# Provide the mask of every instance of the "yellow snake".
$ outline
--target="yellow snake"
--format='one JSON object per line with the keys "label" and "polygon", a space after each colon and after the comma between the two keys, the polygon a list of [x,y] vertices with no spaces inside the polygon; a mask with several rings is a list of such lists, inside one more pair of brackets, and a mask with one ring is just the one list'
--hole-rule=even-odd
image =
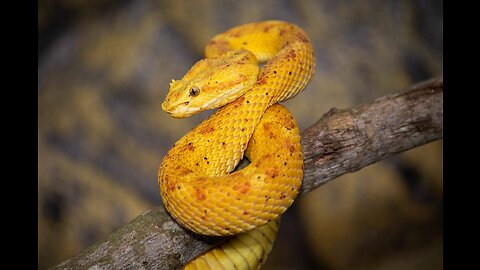
{"label": "yellow snake", "polygon": [[[169,91],[161,108],[179,119],[207,109],[222,107],[179,140],[163,159],[158,175],[158,181],[164,206],[180,224],[198,234],[223,236],[240,234],[227,242],[188,263],[184,269],[259,269],[270,251],[278,230],[279,218],[293,202],[300,188],[303,176],[303,158],[298,127],[294,119],[285,107],[276,103],[292,97],[302,91],[313,75],[315,68],[314,50],[305,32],[297,26],[283,21],[265,21],[238,26],[214,37],[208,44],[205,50],[206,58],[196,63],[181,80],[172,80]],[[243,169],[232,173],[244,154],[252,162]]]}

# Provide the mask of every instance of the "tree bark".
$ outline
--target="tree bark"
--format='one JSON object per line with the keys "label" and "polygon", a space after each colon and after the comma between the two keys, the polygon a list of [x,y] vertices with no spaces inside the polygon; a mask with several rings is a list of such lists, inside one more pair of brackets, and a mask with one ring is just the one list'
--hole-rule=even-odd
{"label": "tree bark", "polygon": [[299,193],[303,194],[309,192],[323,184],[343,174],[357,171],[364,167],[395,154],[435,140],[443,138],[443,77],[438,77],[413,86],[405,91],[379,98],[369,103],[346,110],[332,109],[302,134],[302,143],[305,156],[303,187]]}
{"label": "tree bark", "polygon": [[[302,134],[302,145],[305,156],[304,175],[300,196],[346,173],[354,172],[397,153],[443,138],[443,77],[438,77],[410,87],[405,91],[382,97],[369,103],[345,110],[332,109]],[[144,213],[102,241],[90,247],[75,257],[52,268],[55,269],[176,269],[226,239],[218,237],[204,237],[196,235],[180,227],[166,212],[163,207],[157,207]]]}

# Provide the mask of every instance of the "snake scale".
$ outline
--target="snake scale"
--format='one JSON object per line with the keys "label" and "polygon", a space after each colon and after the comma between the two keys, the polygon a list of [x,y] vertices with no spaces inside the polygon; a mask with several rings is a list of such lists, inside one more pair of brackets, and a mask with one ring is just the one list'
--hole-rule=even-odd
{"label": "snake scale", "polygon": [[[205,58],[196,63],[181,80],[172,80],[169,91],[161,108],[176,118],[186,117],[201,111],[221,107],[217,111],[175,143],[164,158],[159,168],[158,181],[164,206],[181,225],[198,234],[220,236],[237,235],[230,240],[188,263],[184,269],[259,269],[270,251],[278,230],[280,216],[293,202],[298,193],[303,177],[303,155],[300,142],[300,132],[294,119],[287,109],[278,103],[294,96],[303,90],[314,74],[315,66],[314,50],[306,33],[298,26],[282,21],[263,21],[234,27],[214,37],[205,48]],[[252,162],[243,169],[233,172],[244,155]]]}

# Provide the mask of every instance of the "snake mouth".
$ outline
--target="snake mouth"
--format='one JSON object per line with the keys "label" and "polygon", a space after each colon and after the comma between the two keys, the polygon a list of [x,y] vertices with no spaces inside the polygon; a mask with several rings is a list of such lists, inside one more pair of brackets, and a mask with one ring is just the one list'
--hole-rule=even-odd
{"label": "snake mouth", "polygon": [[164,103],[162,103],[162,109],[171,115],[172,117],[177,118],[182,118],[190,116],[200,111],[202,109],[201,108],[189,106],[190,102],[187,102],[189,101],[178,104],[174,106],[168,106],[168,108],[164,101]]}

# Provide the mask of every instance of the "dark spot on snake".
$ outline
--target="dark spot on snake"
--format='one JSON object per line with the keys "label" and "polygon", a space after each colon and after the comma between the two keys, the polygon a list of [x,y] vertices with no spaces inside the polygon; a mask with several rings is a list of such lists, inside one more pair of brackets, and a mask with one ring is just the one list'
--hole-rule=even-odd
{"label": "dark spot on snake", "polygon": [[195,163],[196,166],[200,166],[199,165],[198,161],[197,163]]}
{"label": "dark spot on snake", "polygon": [[[204,213],[207,214],[207,210],[205,208]],[[292,189],[293,191],[293,188]]]}
{"label": "dark spot on snake", "polygon": [[202,189],[198,188],[195,189],[196,193],[196,196],[198,200],[205,200],[206,198],[206,196]]}
{"label": "dark spot on snake", "polygon": [[185,148],[185,149],[190,151],[194,151],[195,148],[193,144],[191,143],[189,143]]}
{"label": "dark spot on snake", "polygon": [[269,76],[265,76],[257,80],[256,84],[259,85],[261,85],[267,83],[268,77]]}
{"label": "dark spot on snake", "polygon": [[243,132],[245,129],[246,128],[242,128],[241,131]]}
{"label": "dark spot on snake", "polygon": [[249,103],[251,103],[247,100],[246,102]]}
{"label": "dark spot on snake", "polygon": [[202,127],[199,131],[199,133],[204,134],[210,133],[214,131],[216,129],[212,126],[208,126],[208,125],[204,127]]}
{"label": "dark spot on snake", "polygon": [[205,157],[204,156],[204,160],[207,160],[209,158]]}
{"label": "dark spot on snake", "polygon": [[266,96],[268,96],[268,92],[267,91]]}
{"label": "dark spot on snake", "polygon": [[248,211],[245,211],[244,209],[243,214],[244,215],[248,215]]}
{"label": "dark spot on snake", "polygon": [[207,161],[207,164],[209,164],[209,161]]}
{"label": "dark spot on snake", "polygon": [[[233,107],[236,108],[242,104],[245,99],[243,96],[241,97],[238,98],[238,99],[231,103],[232,105],[233,103]],[[220,125],[221,124],[220,120],[218,124]]]}
{"label": "dark spot on snake", "polygon": [[274,167],[270,169],[265,173],[267,173],[269,177],[274,178],[279,175],[279,173],[276,167]]}
{"label": "dark spot on snake", "polygon": [[301,33],[298,33],[296,34],[297,36],[302,42],[307,43],[308,43],[308,40],[306,36]]}
{"label": "dark spot on snake", "polygon": [[295,150],[295,146],[294,145],[290,145],[289,148],[290,154],[292,154]]}
{"label": "dark spot on snake", "polygon": [[277,72],[276,70],[273,71],[275,75]]}
{"label": "dark spot on snake", "polygon": [[287,164],[287,162],[284,162],[285,167]]}
{"label": "dark spot on snake", "polygon": [[290,75],[293,73],[290,71],[289,74]]}
{"label": "dark spot on snake", "polygon": [[287,196],[286,195],[282,193],[280,197],[279,198],[279,199],[283,199]]}
{"label": "dark spot on snake", "polygon": [[246,45],[248,43],[245,41],[241,44]]}

